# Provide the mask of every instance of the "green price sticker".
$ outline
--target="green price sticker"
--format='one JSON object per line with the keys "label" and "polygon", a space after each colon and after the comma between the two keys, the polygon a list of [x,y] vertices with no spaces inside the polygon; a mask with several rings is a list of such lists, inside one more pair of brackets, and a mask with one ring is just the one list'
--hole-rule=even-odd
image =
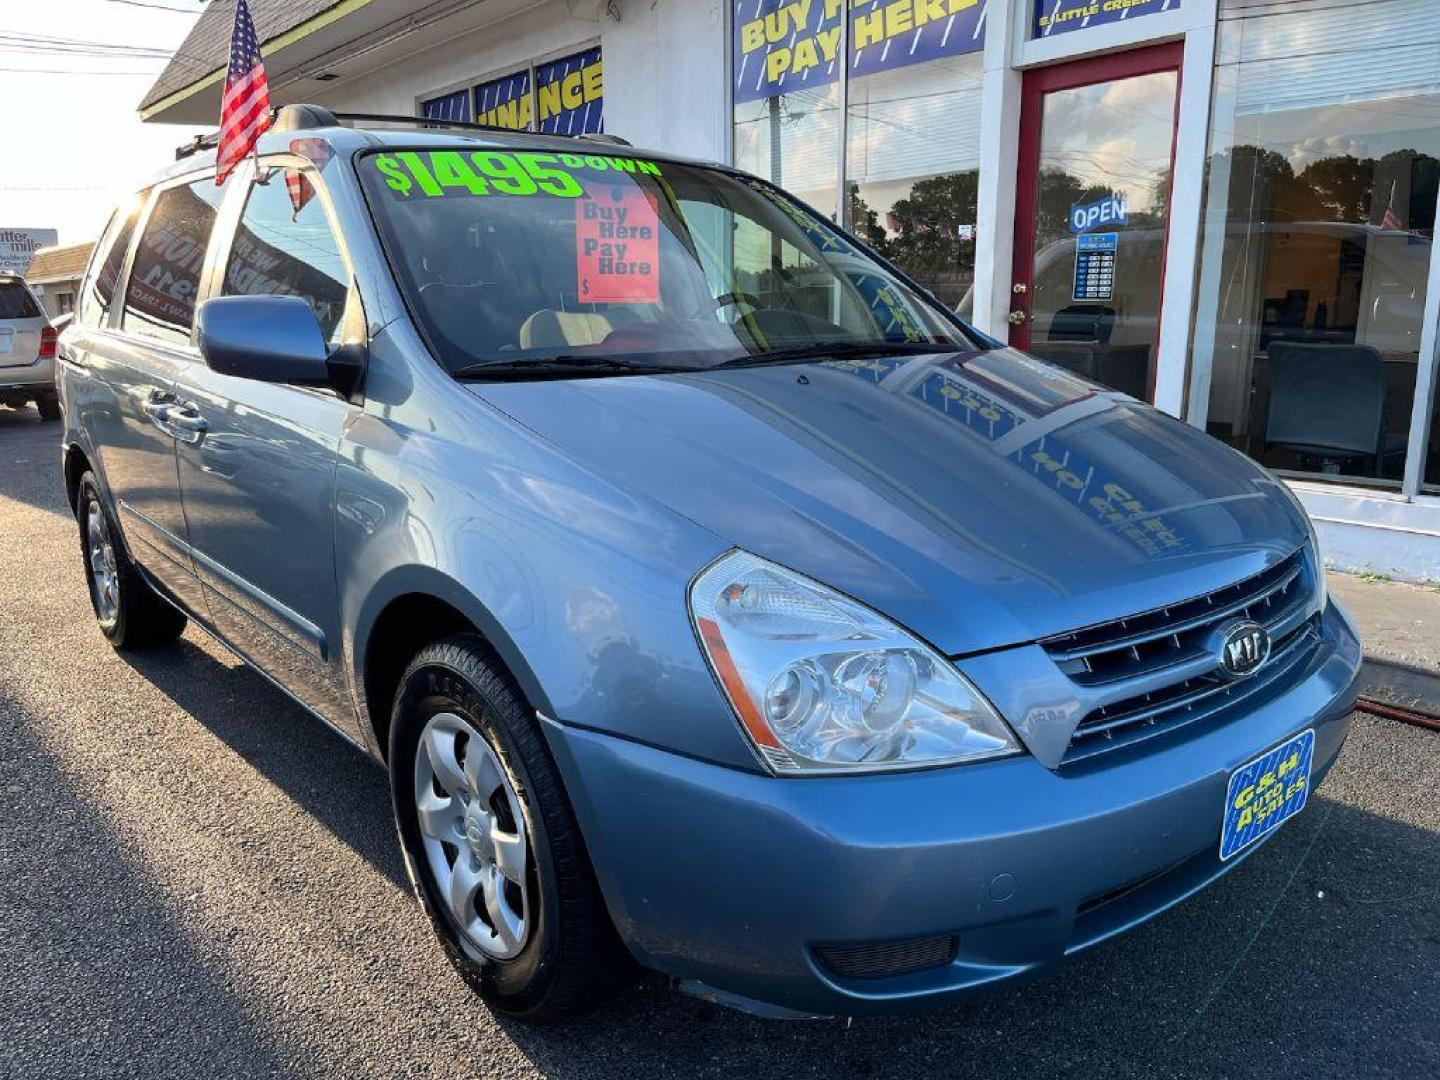
{"label": "green price sticker", "polygon": [[585,195],[585,188],[573,173],[579,171],[590,173],[607,171],[660,175],[659,167],[654,162],[608,156],[480,150],[472,152],[450,151],[405,151],[375,155],[370,160],[395,198],[462,196],[531,196],[539,194],[572,199]]}

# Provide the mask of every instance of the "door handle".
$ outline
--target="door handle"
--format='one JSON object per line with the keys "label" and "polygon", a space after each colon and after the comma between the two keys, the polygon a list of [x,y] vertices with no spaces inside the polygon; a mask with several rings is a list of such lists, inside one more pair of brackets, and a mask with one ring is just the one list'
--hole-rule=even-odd
{"label": "door handle", "polygon": [[161,418],[163,427],[177,439],[188,444],[197,444],[208,430],[208,423],[194,404],[189,402],[182,404],[169,404],[164,406]]}
{"label": "door handle", "polygon": [[155,426],[170,435],[171,433],[165,424],[168,410],[175,402],[174,396],[165,391],[157,389],[151,389],[146,397],[141,403],[141,409]]}

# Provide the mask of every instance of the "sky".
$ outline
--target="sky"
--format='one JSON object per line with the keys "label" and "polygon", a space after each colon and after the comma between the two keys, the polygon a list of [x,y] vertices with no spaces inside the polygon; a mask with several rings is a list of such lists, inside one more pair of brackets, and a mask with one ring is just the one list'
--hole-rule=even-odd
{"label": "sky", "polygon": [[0,228],[56,228],[61,244],[95,240],[115,203],[149,174],[173,160],[174,149],[202,129],[140,122],[136,107],[164,66],[164,59],[142,55],[94,56],[69,44],[35,41],[36,37],[171,51],[179,45],[205,5],[199,0],[0,0]]}

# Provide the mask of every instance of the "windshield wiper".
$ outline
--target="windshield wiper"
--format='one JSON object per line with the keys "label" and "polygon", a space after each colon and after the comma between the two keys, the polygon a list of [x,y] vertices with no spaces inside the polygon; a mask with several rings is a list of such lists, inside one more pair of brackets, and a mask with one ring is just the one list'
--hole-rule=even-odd
{"label": "windshield wiper", "polygon": [[970,351],[958,343],[946,342],[848,342],[817,343],[771,350],[731,358],[712,366],[719,368],[727,368],[798,362],[809,360],[842,359],[890,355],[919,355]]}
{"label": "windshield wiper", "polygon": [[454,378],[462,380],[527,381],[579,377],[667,373],[691,369],[626,359],[618,356],[597,354],[558,354],[560,355],[524,359],[487,361],[462,367],[451,372]]}

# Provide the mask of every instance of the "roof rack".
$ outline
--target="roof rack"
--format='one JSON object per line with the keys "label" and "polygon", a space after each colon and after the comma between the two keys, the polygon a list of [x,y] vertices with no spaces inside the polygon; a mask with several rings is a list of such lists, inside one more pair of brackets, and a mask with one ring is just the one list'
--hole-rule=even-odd
{"label": "roof rack", "polygon": [[[545,134],[610,145],[631,146],[631,142],[619,136],[603,133],[584,133],[577,135],[541,132],[525,132],[499,125],[396,114],[336,112],[315,104],[295,104],[282,106],[274,110],[270,131],[283,132],[352,125],[356,123],[392,123],[410,127],[447,128],[509,134]],[[177,161],[218,145],[219,135],[217,131],[195,137],[192,141],[176,148],[175,155]]]}
{"label": "roof rack", "polygon": [[[579,135],[569,135],[564,133],[532,132],[496,125],[465,121],[392,114],[340,112],[328,115],[333,122],[363,122],[392,123],[415,127],[451,128],[510,134],[546,134],[616,145],[632,146],[630,142],[618,136],[601,133],[583,133]],[[288,107],[314,109],[314,106]],[[324,109],[315,109],[322,113]]]}
{"label": "roof rack", "polygon": [[196,135],[191,142],[181,145],[175,149],[175,160],[180,161],[203,150],[215,148],[218,144],[219,134],[218,130],[207,134]]}

